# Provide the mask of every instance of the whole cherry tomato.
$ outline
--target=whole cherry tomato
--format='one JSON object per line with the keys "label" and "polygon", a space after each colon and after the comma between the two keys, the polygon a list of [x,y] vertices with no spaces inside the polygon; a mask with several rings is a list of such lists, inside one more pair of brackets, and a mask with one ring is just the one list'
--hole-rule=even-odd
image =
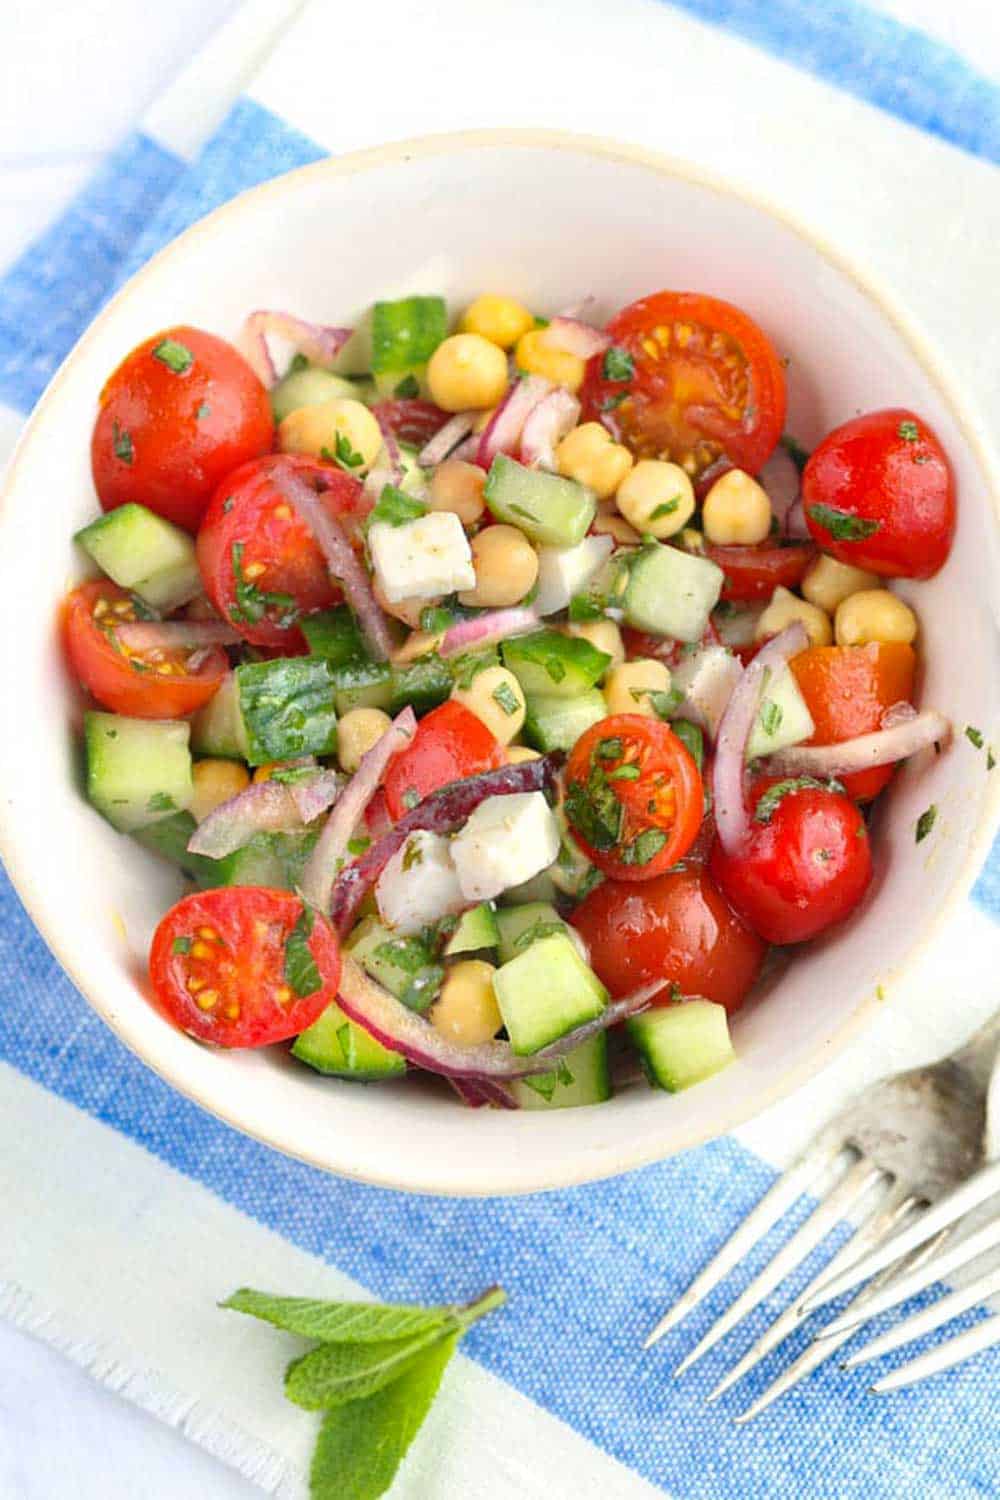
{"label": "whole cherry tomato", "polygon": [[384,785],[388,812],[394,822],[431,793],[450,783],[507,764],[506,751],[480,719],[462,704],[448,699],[421,720],[410,744],[394,758],[387,772]]}

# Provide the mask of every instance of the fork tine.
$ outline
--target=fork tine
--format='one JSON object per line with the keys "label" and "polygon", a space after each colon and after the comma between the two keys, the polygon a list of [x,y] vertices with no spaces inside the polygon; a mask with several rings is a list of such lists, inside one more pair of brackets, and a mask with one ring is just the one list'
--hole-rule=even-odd
{"label": "fork tine", "polygon": [[929,1307],[911,1316],[864,1346],[844,1362],[843,1369],[851,1369],[869,1362],[906,1344],[937,1328],[1000,1291],[1000,1266],[985,1275],[955,1291],[940,1298]]}
{"label": "fork tine", "polygon": [[[822,1339],[853,1328],[859,1323],[888,1310],[947,1276],[953,1270],[1000,1244],[1000,1216],[974,1233],[950,1246],[941,1253],[896,1279],[875,1295],[860,1314],[851,1308],[830,1322],[817,1336]],[[928,1218],[934,1210],[929,1210],[922,1218]]]}
{"label": "fork tine", "polygon": [[915,1383],[931,1375],[950,1369],[974,1355],[991,1347],[1000,1346],[1000,1317],[993,1315],[876,1381],[870,1388],[873,1393],[885,1394]]}
{"label": "fork tine", "polygon": [[692,1311],[774,1225],[790,1207],[832,1163],[840,1153],[840,1149],[831,1146],[803,1157],[778,1179],[710,1262],[694,1279],[683,1294],[661,1319],[646,1339],[643,1347],[648,1349]]}
{"label": "fork tine", "polygon": [[885,1174],[869,1159],[862,1157],[844,1173],[827,1197],[821,1199],[813,1213],[712,1326],[673,1372],[679,1377],[730,1331],[750,1311],[754,1308],[796,1267],[821,1243],[833,1226],[863,1194],[867,1193]]}
{"label": "fork tine", "polygon": [[811,1312],[856,1286],[914,1248],[931,1235],[944,1228],[1000,1190],[1000,1160],[982,1168],[953,1191],[940,1199],[914,1224],[902,1230],[838,1275],[827,1280],[822,1287],[808,1296],[802,1303],[802,1312]]}
{"label": "fork tine", "polygon": [[[916,1200],[902,1187],[893,1187],[828,1264],[821,1269],[810,1284],[810,1289],[816,1286],[833,1271],[851,1262],[859,1253],[889,1234],[916,1205]],[[793,1301],[722,1379],[708,1396],[707,1401],[713,1402],[752,1369],[787,1337],[804,1319],[797,1302]]]}

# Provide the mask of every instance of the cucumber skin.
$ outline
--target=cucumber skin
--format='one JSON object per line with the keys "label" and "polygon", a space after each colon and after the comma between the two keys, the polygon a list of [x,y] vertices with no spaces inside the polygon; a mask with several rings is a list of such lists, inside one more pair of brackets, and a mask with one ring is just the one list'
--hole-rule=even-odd
{"label": "cucumber skin", "polygon": [[517,678],[526,696],[566,699],[575,698],[594,687],[611,663],[611,657],[583,638],[566,636],[555,630],[543,629],[502,643],[501,650],[503,663]]}
{"label": "cucumber skin", "polygon": [[543,752],[559,750],[570,751],[582,735],[594,724],[608,716],[608,709],[602,693],[595,688],[572,699],[534,697],[527,700],[524,730],[526,737],[533,746]]}
{"label": "cucumber skin", "polygon": [[543,901],[534,901],[501,908],[496,915],[498,958],[501,965],[516,957],[524,948],[519,945],[519,939],[534,926],[540,923],[556,925],[563,931],[567,931],[567,926],[553,904]]}
{"label": "cucumber skin", "polygon": [[115,508],[76,533],[74,539],[115,583],[135,593],[153,609],[168,614],[201,592],[202,583],[193,541],[187,533],[141,504],[132,502]]}
{"label": "cucumber skin", "polygon": [[690,999],[674,1005],[653,1008],[626,1021],[626,1031],[637,1051],[650,1083],[668,1092],[679,1092],[720,1072],[734,1057],[725,1009],[720,1005],[701,999]]}
{"label": "cucumber skin", "polygon": [[311,753],[320,756],[333,754],[336,747],[336,716],[333,706],[336,675],[323,657],[297,657],[245,664],[235,669],[241,715],[247,731],[247,761],[254,766]]}
{"label": "cucumber skin", "polygon": [[444,957],[450,957],[467,953],[473,953],[495,948],[499,939],[497,916],[489,903],[483,903],[463,913],[455,930],[444,949]]}

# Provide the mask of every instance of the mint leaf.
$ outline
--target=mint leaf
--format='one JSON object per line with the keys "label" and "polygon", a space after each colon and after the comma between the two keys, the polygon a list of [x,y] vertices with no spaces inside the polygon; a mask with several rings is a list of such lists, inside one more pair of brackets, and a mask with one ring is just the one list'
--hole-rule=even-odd
{"label": "mint leaf", "polygon": [[628,351],[616,346],[611,346],[605,353],[602,366],[603,379],[614,382],[622,382],[631,380],[634,375],[634,362]]}
{"label": "mint leaf", "polygon": [[322,979],[308,942],[314,926],[314,911],[305,904],[285,944],[283,973],[285,982],[300,998],[313,994],[321,987]]}
{"label": "mint leaf", "polygon": [[382,490],[379,498],[368,519],[368,526],[381,522],[396,527],[406,524],[427,514],[427,506],[392,485],[386,485]]}
{"label": "mint leaf", "polygon": [[414,399],[418,397],[420,392],[419,382],[414,374],[410,373],[403,377],[394,388],[393,395],[399,399]]}
{"label": "mint leaf", "polygon": [[327,447],[321,447],[320,456],[330,462],[334,463],[349,473],[363,466],[364,458],[362,454],[353,448],[350,440],[346,434],[340,431],[335,431],[333,451]]}
{"label": "mint leaf", "polygon": [[160,341],[152,350],[153,357],[160,361],[176,374],[183,374],[187,372],[194,362],[194,357],[190,349],[182,343],[176,340],[167,338]]}
{"label": "mint leaf", "polygon": [[930,834],[936,821],[938,811],[936,805],[932,804],[920,815],[917,821],[915,833],[915,842],[920,843]]}
{"label": "mint leaf", "polygon": [[310,1472],[310,1492],[313,1500],[378,1500],[391,1486],[401,1462],[433,1403],[447,1366],[457,1346],[458,1334],[451,1334],[424,1352],[399,1379],[364,1399],[338,1406],[325,1417],[317,1443]]}
{"label": "mint leaf", "polygon": [[690,753],[700,772],[703,766],[704,754],[704,737],[702,729],[691,721],[684,719],[675,719],[671,725],[672,731]]}
{"label": "mint leaf", "polygon": [[[245,575],[243,560],[245,544],[241,542],[233,542],[231,549],[231,561],[234,580],[235,606],[230,608],[230,619],[235,623],[257,623],[267,616],[278,629],[287,629],[296,622],[299,612],[297,602],[292,594],[263,590]],[[270,611],[279,611],[276,617]]]}
{"label": "mint leaf", "polygon": [[390,1306],[374,1303],[329,1301],[284,1296],[242,1287],[220,1305],[255,1317],[285,1331],[327,1343],[359,1344],[408,1338],[444,1328],[456,1311],[453,1307]]}
{"label": "mint leaf", "polygon": [[849,512],[821,503],[808,506],[808,515],[834,539],[840,541],[853,541],[866,539],[881,529],[882,522],[856,516]]}
{"label": "mint leaf", "polygon": [[285,1379],[285,1395],[292,1402],[307,1410],[323,1410],[368,1397],[403,1375],[428,1346],[445,1336],[443,1329],[434,1329],[411,1338],[379,1341],[363,1344],[326,1344],[292,1362],[288,1367]]}
{"label": "mint leaf", "polygon": [[679,493],[669,500],[658,504],[649,514],[647,518],[648,521],[658,520],[676,512],[680,506],[682,497]]}
{"label": "mint leaf", "polygon": [[834,780],[825,781],[809,776],[804,776],[776,782],[766,790],[757,802],[754,814],[754,821],[766,825],[770,823],[775,811],[785,796],[804,790],[817,790],[844,793],[844,788],[841,783]]}
{"label": "mint leaf", "polygon": [[113,449],[116,458],[130,466],[134,460],[134,447],[131,435],[127,429],[120,427],[117,422],[113,420],[112,427]]}

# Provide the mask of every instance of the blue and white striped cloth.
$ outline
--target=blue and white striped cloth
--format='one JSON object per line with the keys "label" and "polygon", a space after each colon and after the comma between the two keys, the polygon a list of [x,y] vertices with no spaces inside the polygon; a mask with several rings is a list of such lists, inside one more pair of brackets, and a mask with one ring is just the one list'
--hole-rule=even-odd
{"label": "blue and white striped cloth", "polygon": [[[312,1419],[281,1404],[278,1374],[288,1348],[212,1306],[238,1282],[333,1296],[358,1286],[385,1300],[462,1298],[497,1280],[510,1292],[510,1308],[474,1331],[393,1492],[423,1500],[596,1500],[600,1497],[899,1497],[966,1500],[1000,1492],[996,1355],[890,1400],[864,1399],[859,1381],[828,1366],[746,1431],[732,1427],[733,1403],[702,1407],[725,1356],[712,1357],[676,1386],[670,1377],[690,1330],[642,1354],[642,1336],[769,1183],[786,1150],[862,1078],[955,1040],[991,1008],[1000,915],[1000,851],[996,850],[972,901],[856,1051],[809,1090],[731,1138],[605,1184],[531,1198],[470,1202],[412,1197],[327,1178],[237,1134],[173,1092],[119,1045],[61,973],[6,883],[0,887],[0,1175],[9,1228],[0,1243],[0,1309],[281,1496],[303,1497]],[[549,5],[517,0],[486,16],[457,0],[422,9],[394,0],[349,9],[314,1],[303,8],[218,121],[219,79],[241,73],[221,51],[165,98],[52,228],[0,280],[0,404],[26,415],[76,338],[117,285],[178,231],[237,191],[332,151],[465,125],[557,125],[644,141],[766,189],[876,268],[909,301],[985,408],[997,404],[994,370],[980,336],[983,298],[995,298],[995,249],[1000,231],[1000,89],[945,47],[849,0],[689,0]],[[747,1405],[795,1343],[738,1388]],[[739,1337],[749,1342],[785,1299],[772,1299]],[[250,56],[275,18],[257,3]],[[696,1333],[718,1313],[728,1291],[691,1320]]]}

